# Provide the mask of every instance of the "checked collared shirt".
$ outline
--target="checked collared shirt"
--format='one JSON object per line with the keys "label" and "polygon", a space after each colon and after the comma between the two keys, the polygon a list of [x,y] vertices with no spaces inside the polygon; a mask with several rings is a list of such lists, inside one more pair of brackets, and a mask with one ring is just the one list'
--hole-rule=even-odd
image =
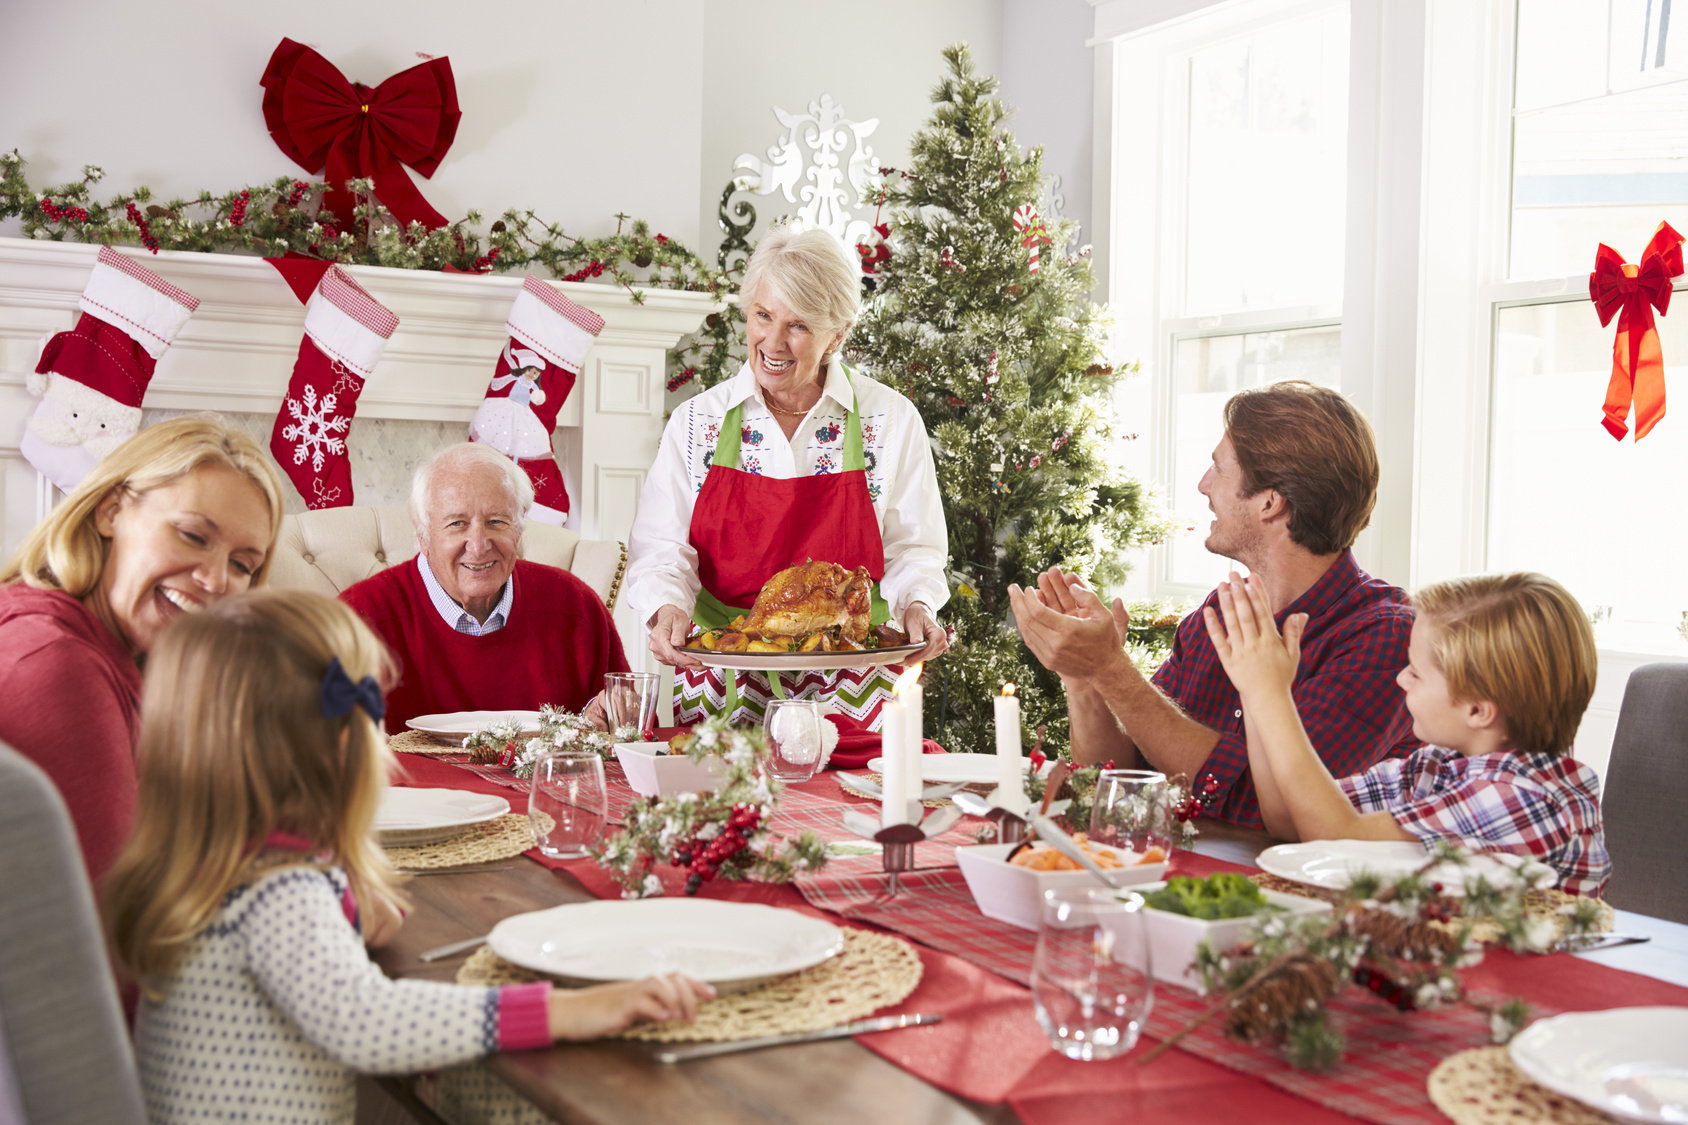
{"label": "checked collared shirt", "polygon": [[1599,896],[1611,874],[1611,861],[1603,839],[1598,777],[1590,767],[1565,754],[1506,751],[1469,757],[1446,747],[1426,745],[1405,759],[1384,761],[1356,776],[1342,778],[1338,784],[1359,812],[1387,811],[1405,831],[1425,841],[1442,840],[1484,850],[1508,852],[1540,860],[1559,872],[1559,888],[1567,893]]}
{"label": "checked collared shirt", "polygon": [[[1292,695],[1311,744],[1335,778],[1358,774],[1386,758],[1404,757],[1418,746],[1396,677],[1406,664],[1413,614],[1404,591],[1361,572],[1350,551],[1344,551],[1306,592],[1274,615],[1279,628],[1291,613],[1308,613]],[[1203,800],[1209,817],[1252,827],[1263,826],[1248,760],[1241,700],[1217,657],[1199,609],[1180,622],[1170,656],[1154,674],[1153,683],[1189,717],[1221,735],[1192,785]],[[1202,605],[1218,610],[1217,590]]]}

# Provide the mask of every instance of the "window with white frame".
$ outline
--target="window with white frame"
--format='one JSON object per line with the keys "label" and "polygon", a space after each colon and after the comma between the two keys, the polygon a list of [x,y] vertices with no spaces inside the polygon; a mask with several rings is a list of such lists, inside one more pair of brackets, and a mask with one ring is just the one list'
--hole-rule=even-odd
{"label": "window with white frame", "polygon": [[1153,481],[1180,524],[1180,533],[1152,555],[1145,573],[1148,594],[1178,596],[1205,594],[1233,564],[1204,550],[1208,506],[1196,487],[1223,432],[1222,406],[1235,391],[1295,377],[1334,387],[1339,383],[1347,160],[1348,4],[1255,0],[1227,5],[1190,20],[1120,42],[1114,66],[1134,80],[1116,82],[1113,301],[1124,349],[1143,358],[1151,377],[1122,398],[1122,411],[1151,418],[1147,445],[1132,467]]}
{"label": "window with white frame", "polygon": [[[1615,441],[1601,424],[1616,325],[1601,328],[1585,280],[1602,241],[1634,263],[1661,220],[1688,232],[1688,10],[1673,21],[1671,0],[1519,0],[1516,19],[1509,281],[1487,287],[1493,327],[1486,560],[1489,571],[1536,570],[1562,581],[1595,617],[1601,647],[1668,652],[1680,650],[1688,621],[1688,525],[1675,502],[1679,482],[1688,479],[1688,401],[1682,401],[1642,441]],[[1688,373],[1688,324],[1680,313],[1658,320],[1668,384]],[[1555,279],[1565,279],[1556,296],[1537,295]]]}

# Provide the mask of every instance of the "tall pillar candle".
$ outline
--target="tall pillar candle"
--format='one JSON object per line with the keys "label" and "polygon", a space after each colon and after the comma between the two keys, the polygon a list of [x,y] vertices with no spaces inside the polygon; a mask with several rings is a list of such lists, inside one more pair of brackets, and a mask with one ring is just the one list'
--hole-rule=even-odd
{"label": "tall pillar candle", "polygon": [[907,707],[899,698],[884,701],[881,709],[882,765],[882,805],[881,828],[908,823],[906,780],[908,765],[906,745],[908,730]]}
{"label": "tall pillar candle", "polygon": [[1028,805],[1024,786],[1020,703],[1011,684],[1005,684],[994,705],[999,785],[997,800],[1000,806],[1012,812],[1023,813]]}
{"label": "tall pillar candle", "polygon": [[924,788],[922,762],[923,750],[923,688],[917,681],[905,688],[901,697],[906,701],[907,714],[906,769],[905,781],[908,799],[920,802]]}

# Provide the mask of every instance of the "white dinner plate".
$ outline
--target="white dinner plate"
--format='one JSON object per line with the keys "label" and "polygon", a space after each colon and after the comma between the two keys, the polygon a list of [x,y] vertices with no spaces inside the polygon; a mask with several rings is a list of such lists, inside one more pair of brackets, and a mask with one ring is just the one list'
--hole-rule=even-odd
{"label": "white dinner plate", "polygon": [[485,710],[423,715],[407,720],[405,725],[409,728],[438,738],[459,741],[478,730],[510,718],[522,722],[524,737],[536,737],[540,733],[539,712],[518,710]]}
{"label": "white dinner plate", "polygon": [[798,912],[761,905],[682,897],[590,902],[512,916],[495,925],[486,942],[496,955],[510,962],[573,983],[594,983],[641,978],[656,973],[680,971],[729,991],[740,991],[820,963],[842,951],[842,932],[836,926]]}
{"label": "white dinner plate", "polygon": [[[1276,845],[1261,851],[1256,861],[1263,870],[1281,877],[1330,889],[1346,889],[1354,873],[1365,869],[1387,880],[1419,869],[1430,857],[1425,845],[1407,841],[1336,840]],[[1552,887],[1557,881],[1556,873],[1544,864],[1519,857],[1489,853],[1472,856],[1465,866],[1445,864],[1430,871],[1429,878],[1441,882],[1450,897],[1461,897],[1465,880],[1481,875],[1494,884],[1503,885],[1511,881],[1514,871],[1546,874],[1541,886]]]}
{"label": "white dinner plate", "polygon": [[1623,1120],[1658,1125],[1688,1124],[1688,1007],[1639,1007],[1566,1014],[1539,1020],[1514,1038],[1509,1049],[1513,1063],[1527,1076],[1539,1084]]}
{"label": "white dinner plate", "polygon": [[[922,781],[931,783],[995,784],[998,780],[998,757],[993,754],[922,754]],[[867,763],[866,769],[883,774],[883,757],[876,757]],[[1030,771],[1030,757],[1021,757],[1021,771]]]}
{"label": "white dinner plate", "polygon": [[391,787],[383,794],[374,825],[380,843],[384,846],[419,846],[452,838],[473,826],[506,814],[510,808],[508,801],[499,796],[441,788],[411,788]]}
{"label": "white dinner plate", "polygon": [[922,643],[865,650],[842,652],[766,653],[742,652],[721,653],[705,650],[685,649],[687,654],[698,658],[705,666],[728,669],[774,671],[834,670],[880,666],[898,663],[900,659],[925,647]]}

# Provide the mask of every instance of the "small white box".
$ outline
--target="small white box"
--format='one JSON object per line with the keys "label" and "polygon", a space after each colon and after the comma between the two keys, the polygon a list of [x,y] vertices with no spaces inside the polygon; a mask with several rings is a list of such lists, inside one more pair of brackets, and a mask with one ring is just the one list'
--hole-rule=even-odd
{"label": "small white box", "polygon": [[[1240,943],[1259,914],[1229,919],[1205,920],[1145,906],[1143,913],[1148,929],[1149,954],[1154,978],[1203,992],[1200,976],[1192,967],[1197,946],[1205,941],[1218,952]],[[1290,918],[1331,911],[1330,903],[1268,890],[1263,892],[1268,904],[1282,908]],[[1141,969],[1129,955],[1134,950],[1131,942],[1120,942],[1121,958]],[[1164,881],[1131,888],[1145,895],[1166,887]]]}
{"label": "small white box", "polygon": [[[1060,887],[1102,887],[1101,883],[1087,870],[1055,871],[1038,871],[1008,863],[1007,856],[1016,845],[1002,844],[956,847],[955,852],[958,863],[978,907],[985,916],[1033,931],[1039,928],[1044,890]],[[1136,884],[1154,882],[1163,878],[1168,863],[1162,862],[1106,870],[1121,884],[1137,890]],[[1109,848],[1127,865],[1136,862],[1136,852]],[[1091,843],[1093,850],[1105,846]]]}
{"label": "small white box", "polygon": [[727,770],[725,762],[716,757],[705,758],[701,763],[695,763],[685,755],[667,753],[668,747],[663,743],[616,744],[615,752],[631,788],[638,794],[648,797],[717,789],[725,782]]}

